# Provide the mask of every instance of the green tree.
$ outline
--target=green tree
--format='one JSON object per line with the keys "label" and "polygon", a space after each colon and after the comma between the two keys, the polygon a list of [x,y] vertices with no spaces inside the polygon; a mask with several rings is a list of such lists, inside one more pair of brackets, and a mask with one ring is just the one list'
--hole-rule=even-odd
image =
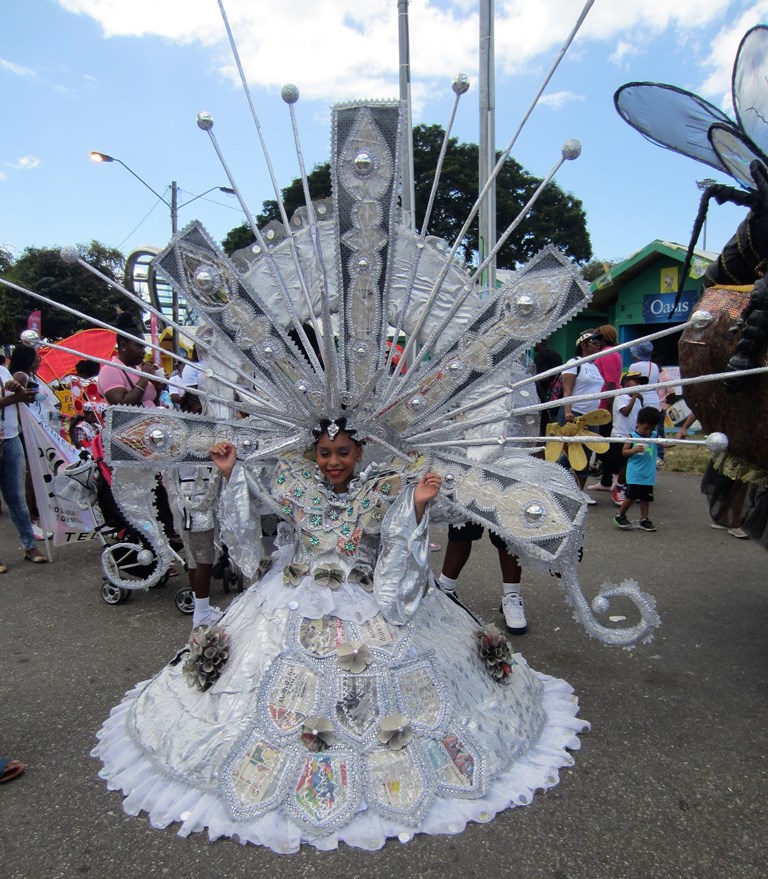
{"label": "green tree", "polygon": [[8,250],[0,246],[0,276],[8,270],[13,262],[13,257],[9,250]]}
{"label": "green tree", "polygon": [[[103,321],[113,323],[118,314],[127,310],[139,316],[139,309],[129,304],[123,295],[81,266],[65,263],[60,256],[60,248],[27,247],[16,260],[0,264],[0,274],[4,279]],[[52,339],[58,339],[92,326],[89,321],[73,316],[0,284],[0,340],[11,343],[15,342],[26,325],[27,315],[39,307],[42,313],[42,329],[45,336]],[[82,258],[114,281],[122,284],[124,259],[120,252],[93,240],[89,245],[77,245]]]}
{"label": "green tree", "polygon": [[[514,268],[522,264],[547,244],[554,243],[579,264],[590,259],[592,251],[582,202],[550,182],[528,216],[512,234],[497,256],[499,268]],[[478,145],[450,138],[430,221],[428,232],[451,243],[456,239],[477,197],[479,189]],[[442,126],[421,124],[414,128],[414,172],[417,228],[423,220],[444,133]],[[499,236],[507,228],[529,199],[541,181],[530,174],[512,158],[507,158],[497,180],[497,228]],[[308,178],[313,199],[331,196],[329,163],[315,166]],[[222,244],[227,253],[251,244],[254,238],[249,227],[245,224],[231,231]],[[298,178],[282,191],[288,215],[304,204],[302,181]],[[459,253],[468,264],[475,260],[478,249],[478,223],[474,223],[461,243]],[[279,217],[276,201],[264,201],[257,222],[259,226]]]}
{"label": "green tree", "polygon": [[607,272],[618,263],[618,260],[608,261],[593,259],[582,267],[582,275],[587,282],[592,282]]}
{"label": "green tree", "polygon": [[[326,162],[315,166],[307,176],[310,194],[313,201],[331,196],[331,185],[330,164]],[[256,238],[247,222],[232,229],[222,241],[222,247],[228,255],[253,243]],[[304,192],[301,178],[295,178],[290,185],[281,191],[288,218],[300,207],[305,205]],[[256,225],[261,228],[271,221],[281,219],[277,201],[273,199],[262,202],[262,212],[255,217]]]}

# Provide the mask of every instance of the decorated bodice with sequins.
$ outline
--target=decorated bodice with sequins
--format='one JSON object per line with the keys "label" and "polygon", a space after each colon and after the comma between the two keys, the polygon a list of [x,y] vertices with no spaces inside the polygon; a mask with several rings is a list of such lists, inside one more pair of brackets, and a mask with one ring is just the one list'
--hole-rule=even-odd
{"label": "decorated bodice with sequins", "polygon": [[376,562],[382,520],[404,485],[401,472],[373,464],[351,481],[346,495],[338,495],[323,478],[318,467],[300,456],[282,458],[275,471],[269,490],[280,506],[280,512],[295,525],[297,537],[295,560],[306,563],[313,569],[322,564],[340,565],[347,575],[354,570],[370,571]]}

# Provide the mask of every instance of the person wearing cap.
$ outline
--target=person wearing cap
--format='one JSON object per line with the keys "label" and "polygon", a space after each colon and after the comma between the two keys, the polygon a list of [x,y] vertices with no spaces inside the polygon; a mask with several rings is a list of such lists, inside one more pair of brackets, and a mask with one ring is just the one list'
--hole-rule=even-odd
{"label": "person wearing cap", "polygon": [[[637,373],[645,377],[649,384],[659,383],[659,367],[652,361],[653,349],[653,344],[647,341],[643,341],[631,347],[630,351],[633,361],[628,369],[628,373]],[[660,409],[659,393],[655,388],[643,392],[645,405]]]}
{"label": "person wearing cap", "polygon": [[[644,398],[640,390],[642,386],[648,383],[648,379],[638,373],[628,372],[621,380],[621,386],[627,392],[613,398],[613,418],[611,432],[611,437],[628,438],[636,428],[638,413],[644,404]],[[623,455],[623,443],[611,443],[609,450],[606,454],[609,469],[616,477],[610,489],[615,503],[620,506],[624,502],[626,495],[626,460]]]}
{"label": "person wearing cap", "polygon": [[[604,381],[603,377],[595,363],[591,362],[570,366],[576,360],[582,357],[598,353],[601,345],[601,338],[594,329],[582,333],[576,340],[576,356],[570,359],[562,373],[563,395],[563,405],[560,417],[562,423],[574,421],[578,417],[600,407],[600,394]],[[582,491],[586,484],[588,473],[588,467],[574,474]],[[567,402],[570,396],[585,396],[586,400],[580,400],[573,403]],[[592,498],[587,498],[587,503],[592,506],[597,502]]]}

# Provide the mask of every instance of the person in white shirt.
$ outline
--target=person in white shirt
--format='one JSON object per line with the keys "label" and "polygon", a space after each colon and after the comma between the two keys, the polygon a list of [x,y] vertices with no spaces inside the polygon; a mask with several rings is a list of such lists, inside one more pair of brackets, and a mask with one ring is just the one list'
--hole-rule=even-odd
{"label": "person in white shirt", "polygon": [[[564,400],[560,419],[565,422],[572,422],[579,416],[599,408],[600,404],[599,394],[603,388],[604,379],[594,361],[572,366],[568,366],[579,358],[598,353],[601,348],[602,340],[595,330],[588,330],[579,336],[576,343],[576,356],[569,361],[562,373],[563,396]],[[573,473],[582,491],[586,484],[589,467]],[[568,397],[586,395],[588,399],[571,403],[566,401]],[[594,499],[587,497],[587,503],[592,506],[596,503]]]}
{"label": "person in white shirt", "polygon": [[[19,535],[24,551],[24,559],[33,563],[47,563],[47,557],[36,548],[35,537],[29,512],[25,498],[25,479],[26,465],[23,447],[19,435],[18,404],[25,404],[34,400],[37,392],[37,388],[26,388],[13,379],[10,372],[4,367],[0,367],[0,433],[2,437],[2,453],[0,457],[0,491],[7,507],[12,521]],[[0,564],[0,573],[4,573],[7,569],[5,565]]]}
{"label": "person in white shirt", "polygon": [[[611,437],[628,438],[636,428],[638,413],[644,405],[644,394],[640,393],[640,388],[648,383],[647,377],[638,373],[630,371],[624,375],[621,381],[621,385],[627,392],[614,398],[613,405],[613,423]],[[614,502],[621,506],[625,498],[626,462],[622,452],[623,448],[623,443],[612,443],[609,450],[610,459],[608,465],[615,476],[611,490]]]}
{"label": "person in white shirt", "polygon": [[[647,378],[647,383],[653,384],[658,383],[660,372],[659,368],[651,359],[653,352],[653,344],[649,342],[642,342],[630,348],[633,361],[629,368],[627,373],[636,373]],[[660,409],[659,391],[654,389],[643,392],[644,405]]]}

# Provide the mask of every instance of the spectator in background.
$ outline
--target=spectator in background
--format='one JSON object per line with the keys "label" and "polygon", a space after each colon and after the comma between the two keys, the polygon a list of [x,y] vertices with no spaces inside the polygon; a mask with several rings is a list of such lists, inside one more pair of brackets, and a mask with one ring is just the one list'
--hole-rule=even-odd
{"label": "spectator in background", "polygon": [[[550,347],[548,338],[534,344],[534,368],[537,375],[559,366],[563,363],[561,355]],[[536,381],[537,394],[540,402],[545,402],[551,399],[550,391],[557,376],[552,376],[545,379]],[[544,436],[546,432],[546,425],[557,419],[557,407],[540,412],[540,436]]]}
{"label": "spectator in background", "polygon": [[189,359],[195,366],[188,364],[184,364],[181,373],[181,382],[186,389],[202,389],[205,381],[205,374],[204,372],[207,367],[207,361],[205,358],[205,353],[197,342],[192,347]]}
{"label": "spectator in background", "polygon": [[[587,330],[578,337],[576,344],[576,356],[570,359],[562,374],[563,396],[564,400],[559,419],[562,423],[575,421],[577,417],[599,408],[600,402],[598,395],[603,385],[603,377],[594,362],[589,362],[578,365],[568,366],[575,360],[598,352],[601,341],[595,330]],[[579,486],[583,490],[586,484],[589,469],[588,465],[583,471],[573,472]],[[571,403],[566,399],[572,396],[586,396],[587,399]],[[586,501],[588,505],[595,505],[596,501],[588,496]]]}
{"label": "spectator in background", "polygon": [[[628,438],[635,429],[639,411],[644,406],[641,388],[647,382],[647,378],[636,373],[629,372],[621,379],[621,386],[626,392],[615,397],[613,401],[612,437],[621,437]],[[616,475],[615,481],[612,487],[612,497],[617,506],[621,506],[626,498],[626,460],[623,455],[623,445],[616,443],[610,445],[609,453],[612,457],[610,468]]]}
{"label": "spectator in background", "polygon": [[100,372],[101,364],[91,360],[84,359],[79,361],[75,365],[75,374],[81,379],[88,380],[97,378]]}
{"label": "spectator in background", "polygon": [[[600,356],[595,363],[603,378],[602,391],[616,390],[620,385],[622,370],[622,358],[619,352],[613,351]],[[611,491],[615,473],[612,449],[607,452],[597,456],[601,464],[601,477],[599,482],[589,486],[589,490]],[[616,328],[611,325],[603,325],[595,331],[600,338],[601,350],[612,348],[618,343],[618,336]],[[604,437],[612,436],[612,421],[605,424],[598,427],[599,434]],[[612,413],[614,398],[600,400],[600,408]]]}
{"label": "spectator in background", "polygon": [[649,505],[654,499],[653,493],[656,477],[656,467],[657,445],[653,443],[643,443],[642,439],[655,439],[658,420],[658,410],[653,407],[645,406],[638,412],[636,426],[630,435],[630,441],[624,444],[622,454],[627,461],[626,470],[626,496],[614,520],[617,527],[625,531],[634,527],[627,517],[627,513],[635,501],[639,501],[641,517],[638,526],[642,531],[655,532],[657,528],[649,518]]}
{"label": "spectator in background", "polygon": [[46,382],[39,378],[37,371],[40,366],[41,360],[39,352],[34,348],[21,344],[15,347],[8,363],[8,369],[16,380],[24,387],[35,386],[36,393],[34,402],[39,406],[34,413],[38,419],[43,421],[56,431],[60,429],[61,417],[60,413],[61,405],[56,395]]}
{"label": "spectator in background", "polygon": [[[632,346],[630,350],[633,360],[627,372],[633,372],[647,377],[649,385],[659,382],[659,368],[652,360],[653,346],[651,342],[644,341]],[[655,389],[643,391],[644,404],[659,409],[659,392]]]}
{"label": "spectator in background", "polygon": [[[45,423],[57,432],[60,428],[60,404],[58,399],[46,383],[39,379],[36,373],[41,361],[40,355],[35,348],[20,344],[15,347],[9,360],[8,369],[14,379],[21,387],[34,390],[34,396],[27,402],[32,405],[32,413],[37,420]],[[37,540],[45,540],[45,534],[40,526],[40,516],[30,470],[27,463],[25,467],[25,492],[26,502],[32,521],[33,532]],[[25,460],[29,460],[22,430],[19,434],[24,451]],[[54,536],[49,532],[48,538]]]}
{"label": "spectator in background", "polygon": [[[26,403],[33,399],[36,391],[24,387],[12,378],[9,371],[4,367],[0,367],[0,433],[2,437],[2,452],[0,456],[0,491],[14,525],[19,535],[24,551],[24,559],[33,563],[44,563],[48,560],[36,547],[32,523],[24,495],[25,463],[24,451],[19,435],[18,403]],[[0,563],[0,574],[8,569]]]}
{"label": "spectator in background", "polygon": [[[658,388],[657,392],[659,400],[660,419],[657,431],[658,437],[664,439],[666,434],[665,429],[667,401],[670,391],[675,390],[668,388]],[[672,381],[674,377],[668,373],[661,364],[658,355],[654,354],[653,359],[656,364],[659,368],[659,382]],[[663,467],[665,458],[665,447],[662,443],[658,449],[657,467]]]}
{"label": "spectator in background", "polygon": [[[98,389],[109,405],[135,405],[147,408],[155,408],[158,391],[151,379],[157,373],[154,364],[145,362],[146,346],[142,343],[119,336],[117,343],[117,353],[112,359],[112,364],[103,366],[99,372]],[[141,336],[144,332],[135,322],[119,321],[119,329],[136,336]],[[139,369],[146,374],[140,376],[124,371],[123,366]]]}

